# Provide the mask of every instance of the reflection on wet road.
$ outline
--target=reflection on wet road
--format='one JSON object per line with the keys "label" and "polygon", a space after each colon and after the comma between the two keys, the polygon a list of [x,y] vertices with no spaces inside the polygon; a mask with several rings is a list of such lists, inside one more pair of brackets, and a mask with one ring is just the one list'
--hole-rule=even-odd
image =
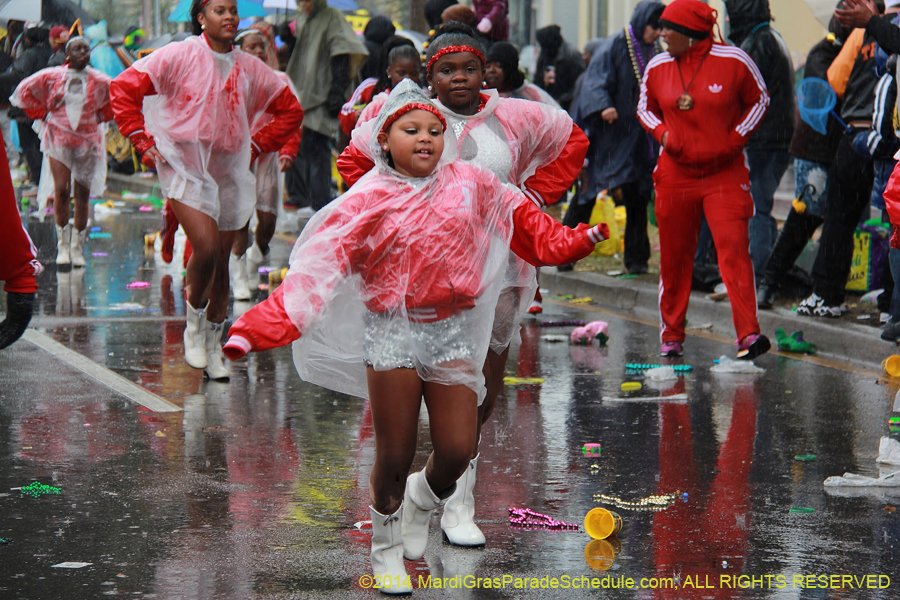
{"label": "reflection on wet road", "polygon": [[[822,480],[847,471],[877,476],[878,439],[887,433],[896,388],[876,383],[875,378],[773,354],[757,359],[762,375],[714,374],[708,368],[734,345],[690,336],[683,361],[695,369],[676,380],[655,383],[625,369],[627,363],[658,363],[658,328],[606,312],[548,302],[541,318],[528,321],[507,365],[509,376],[544,379],[542,384],[508,385],[483,436],[475,514],[489,542],[484,550],[457,549],[443,542],[435,516],[427,555],[407,568],[414,581],[474,582],[467,575],[490,579],[479,589],[451,589],[452,597],[770,598],[898,598],[900,517],[893,510],[900,493],[826,494]],[[359,584],[369,572],[370,528],[353,526],[368,518],[368,473],[373,460],[373,431],[367,403],[307,384],[298,379],[288,347],[233,364],[230,384],[208,383],[182,360],[183,286],[180,265],[164,265],[143,247],[142,231],[154,229],[157,221],[133,213],[94,223],[113,236],[87,242],[93,261],[87,269],[59,273],[50,261],[40,283],[40,315],[32,324],[57,341],[183,408],[179,413],[158,413],[142,408],[23,340],[0,353],[0,536],[0,598],[97,598],[103,596],[210,599],[329,597],[366,598],[377,595]],[[583,532],[513,529],[508,522],[509,507],[528,508],[563,521],[581,523],[597,493],[623,501],[602,505],[622,515],[625,529],[615,538],[594,542]],[[573,319],[610,321],[608,346],[572,346],[554,339],[571,328],[538,326],[541,322]],[[628,505],[659,494],[676,494],[674,504],[658,512]],[[794,579],[819,576],[854,576],[853,588],[829,589],[832,579]],[[35,481],[61,490],[59,494],[29,495],[19,490]],[[417,469],[428,455],[427,416],[422,417]],[[554,576],[559,583],[598,583],[600,590],[550,589]],[[37,244],[51,249],[52,233],[32,223]],[[282,241],[273,248],[273,263],[285,261],[291,246]],[[536,578],[538,589],[516,589],[516,578]],[[414,597],[444,596],[444,589],[416,589]],[[585,456],[585,443],[601,443],[601,456]],[[622,392],[625,381],[641,382],[639,392]],[[73,569],[53,567],[67,561],[91,564]],[[134,281],[147,281],[150,287],[127,289]],[[657,398],[686,393],[687,401]]]}

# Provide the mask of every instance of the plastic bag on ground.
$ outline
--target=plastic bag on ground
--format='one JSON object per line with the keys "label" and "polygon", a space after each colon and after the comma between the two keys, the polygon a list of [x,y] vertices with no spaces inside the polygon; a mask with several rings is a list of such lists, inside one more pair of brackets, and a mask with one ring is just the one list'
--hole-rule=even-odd
{"label": "plastic bag on ground", "polygon": [[713,366],[709,371],[717,373],[759,374],[765,372],[765,370],[757,366],[751,361],[735,360],[723,355],[719,359],[719,363]]}

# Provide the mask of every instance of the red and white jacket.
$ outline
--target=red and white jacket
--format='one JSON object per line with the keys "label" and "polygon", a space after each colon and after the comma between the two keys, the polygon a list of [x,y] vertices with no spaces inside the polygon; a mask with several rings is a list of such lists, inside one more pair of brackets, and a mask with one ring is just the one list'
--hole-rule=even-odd
{"label": "red and white jacket", "polygon": [[341,129],[347,136],[351,135],[352,131],[355,127],[362,111],[371,101],[373,97],[374,89],[378,82],[377,78],[370,77],[361,82],[354,91],[350,98],[343,106],[338,116]]}
{"label": "red and white jacket", "polygon": [[[703,177],[719,171],[737,161],[748,139],[764,118],[769,102],[766,84],[753,61],[743,50],[707,39],[694,44],[687,52],[675,58],[665,51],[650,60],[645,72],[638,106],[637,115],[645,129],[662,145],[663,136],[669,133],[656,172],[674,167],[690,177]],[[693,107],[688,110],[678,109],[678,99],[685,93],[693,99]]]}
{"label": "red and white jacket", "polygon": [[[418,193],[411,183],[380,171],[366,181],[364,190],[353,189],[337,204],[300,248],[302,265],[293,264],[284,282],[268,299],[249,310],[231,327],[225,353],[232,361],[251,351],[266,350],[293,342],[313,322],[340,280],[355,272],[361,275],[365,307],[372,312],[395,311],[399,305],[422,321],[440,320],[473,306],[483,289],[480,266],[472,264],[474,248],[484,248],[484,237],[491,233],[473,225],[472,217],[461,216],[468,210],[480,215],[512,214],[512,220],[493,217],[495,227],[512,227],[512,231],[501,232],[515,253],[537,266],[555,262],[573,262],[587,256],[598,242],[609,237],[606,224],[591,227],[581,224],[576,230],[563,227],[512,188],[503,186],[497,178],[480,169],[458,161],[442,167],[426,198],[409,199]],[[293,299],[290,311],[285,306],[285,293]],[[485,216],[489,229],[492,218]]]}

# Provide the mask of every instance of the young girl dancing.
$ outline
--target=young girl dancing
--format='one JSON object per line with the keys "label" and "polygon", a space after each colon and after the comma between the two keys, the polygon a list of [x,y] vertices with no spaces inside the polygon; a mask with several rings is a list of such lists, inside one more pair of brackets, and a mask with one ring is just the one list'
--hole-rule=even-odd
{"label": "young girl dancing", "polygon": [[[103,123],[113,118],[109,96],[110,78],[90,66],[90,45],[86,38],[78,36],[70,39],[66,46],[66,62],[64,66],[46,68],[22,81],[10,99],[12,104],[23,109],[30,118],[44,122],[41,132],[41,151],[48,157],[49,169],[42,170],[42,181],[39,187],[39,217],[43,220],[45,203],[52,190],[57,234],[57,264],[84,268],[83,245],[87,229],[90,194],[100,195],[105,187],[107,166]],[[69,221],[69,203],[74,190],[74,230]]]}
{"label": "young girl dancing", "polygon": [[[437,97],[435,103],[457,136],[460,159],[490,171],[502,181],[516,185],[539,207],[560,199],[581,171],[589,143],[587,138],[565,112],[531,101],[501,98],[496,90],[484,90],[484,48],[475,38],[472,29],[460,23],[447,23],[437,29],[426,50],[426,69],[429,87]],[[535,260],[513,248],[517,256],[510,257],[504,290],[497,305],[493,326],[491,348],[484,366],[487,380],[487,396],[479,411],[479,429],[492,413],[495,400],[502,389],[510,343],[517,333],[519,324],[537,290],[535,266],[568,264],[566,248],[547,243],[540,261]],[[478,457],[476,442],[470,465],[459,482],[457,491],[447,502],[441,522],[443,532],[452,544],[462,546],[484,546],[485,538],[474,521],[474,494]],[[367,141],[372,134],[369,124],[365,123],[355,130],[353,140],[338,160],[338,168],[345,181],[350,185],[373,167]],[[554,219],[516,222],[516,229],[529,229],[539,236],[567,236],[566,228]]]}
{"label": "young girl dancing", "polygon": [[[254,235],[254,243],[249,247],[249,221],[236,233],[229,262],[230,274],[234,299],[240,301],[249,300],[251,294],[250,281],[269,252],[269,245],[274,235],[283,192],[283,179],[281,174],[290,168],[299,150],[302,129],[298,128],[292,137],[279,151],[264,153],[258,157],[252,169],[256,182],[256,206],[257,224]],[[235,41],[241,50],[265,62],[267,42],[259,30],[252,28],[238,32]],[[264,112],[251,126],[251,136],[255,134],[271,121],[274,115]],[[296,93],[290,80],[282,71],[272,71],[283,81]]]}
{"label": "young girl dancing", "polygon": [[[239,19],[235,0],[193,0],[190,12],[195,36],[159,49],[135,63],[110,85],[111,102],[120,131],[131,139],[133,147],[156,166],[163,191],[194,250],[186,267],[187,323],[184,334],[185,360],[192,368],[205,369],[210,379],[227,379],[230,372],[225,368],[220,344],[229,295],[228,260],[236,231],[247,223],[256,204],[255,181],[250,169],[251,161],[263,153],[278,151],[298,128],[304,114],[293,92],[268,66],[248,54],[232,50]],[[263,113],[274,115],[271,121],[251,137],[250,126]]]}
{"label": "young girl dancing", "polygon": [[[510,244],[538,251],[549,242],[522,235],[512,238],[515,221],[544,215],[516,189],[506,186],[488,172],[457,160],[453,132],[445,132],[445,119],[414,82],[403,81],[393,90],[375,124],[370,149],[377,167],[350,190],[316,214],[297,241],[284,283],[264,302],[247,311],[232,327],[224,350],[229,358],[286,344],[300,338],[294,354],[301,377],[334,390],[369,398],[375,433],[375,461],[370,477],[373,570],[385,593],[408,593],[412,589],[401,558],[417,560],[425,553],[430,512],[445,503],[468,465],[477,436],[478,406],[486,395],[482,366],[489,348],[494,310],[502,287]],[[415,454],[419,410],[423,396],[430,420],[433,451],[424,470],[407,476]],[[565,241],[574,253],[586,255],[608,230],[599,227],[575,232]]]}

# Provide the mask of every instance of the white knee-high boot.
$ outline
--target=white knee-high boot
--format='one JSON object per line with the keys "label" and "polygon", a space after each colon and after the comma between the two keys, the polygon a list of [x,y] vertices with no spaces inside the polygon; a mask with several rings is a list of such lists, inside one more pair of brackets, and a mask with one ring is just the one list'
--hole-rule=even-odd
{"label": "white knee-high boot", "polygon": [[480,454],[472,459],[464,474],[457,480],[455,492],[449,497],[445,505],[441,521],[441,527],[449,542],[454,545],[468,547],[485,545],[485,537],[474,521],[474,496],[473,491],[476,480],[477,464]]}
{"label": "white knee-high boot", "polygon": [[57,252],[56,265],[67,265],[71,264],[71,249],[72,225],[67,223],[65,226],[56,225],[57,237]]}
{"label": "white knee-high boot", "polygon": [[186,325],[184,333],[184,338],[185,360],[189,366],[198,369],[205,369],[208,363],[208,359],[206,349],[206,311],[208,304],[202,309],[196,309],[186,300]]}
{"label": "white knee-high boot", "polygon": [[424,555],[427,544],[431,513],[436,508],[444,505],[446,499],[439,498],[430,487],[425,476],[424,470],[414,473],[408,477],[403,502],[405,508],[402,516],[404,557],[410,560],[418,560]]}
{"label": "white knee-high boot", "polygon": [[225,366],[221,340],[223,333],[223,323],[217,323],[207,322],[205,332],[205,349],[207,357],[207,365],[205,371],[208,377],[212,380],[228,380],[230,376],[230,372]]}
{"label": "white knee-high boot", "polygon": [[229,267],[232,291],[233,291],[234,300],[241,301],[249,300],[251,296],[251,291],[249,287],[248,271],[247,266],[247,253],[239,257],[234,254],[230,255]]}
{"label": "white knee-high boot", "polygon": [[373,572],[382,593],[389,594],[407,594],[412,592],[412,585],[403,562],[403,549],[401,516],[404,509],[402,503],[400,508],[391,515],[383,515],[370,506],[373,533],[370,556]]}
{"label": "white knee-high boot", "polygon": [[87,231],[87,226],[86,228],[80,231],[71,230],[71,245],[70,256],[73,267],[84,267],[86,264],[83,254],[83,246]]}

